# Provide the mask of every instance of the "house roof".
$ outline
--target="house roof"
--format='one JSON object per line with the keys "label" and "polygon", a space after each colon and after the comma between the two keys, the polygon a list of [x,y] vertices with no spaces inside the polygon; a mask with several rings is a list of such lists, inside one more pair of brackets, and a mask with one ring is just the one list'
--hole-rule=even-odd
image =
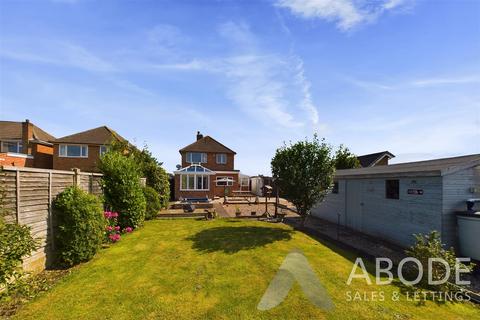
{"label": "house roof", "polygon": [[[18,139],[22,139],[22,130],[23,122],[7,121],[0,121],[0,139],[4,140],[13,139],[17,140]],[[55,137],[46,132],[32,123],[33,139],[34,141],[43,142],[49,142],[55,140]]]}
{"label": "house roof", "polygon": [[111,143],[112,139],[116,139],[123,142],[126,140],[114,131],[106,126],[102,126],[97,128],[96,128],[74,134],[63,137],[55,140],[54,143],[68,143],[91,144],[96,144],[101,145]]}
{"label": "house roof", "polygon": [[179,150],[179,152],[206,152],[227,153],[231,153],[236,154],[236,152],[227,147],[216,140],[209,136],[206,136],[199,139],[193,143]]}
{"label": "house roof", "polygon": [[362,167],[371,167],[375,165],[378,162],[385,157],[387,157],[390,159],[394,158],[396,156],[391,153],[387,151],[382,151],[384,152],[381,152],[370,154],[359,156],[357,157]]}
{"label": "house roof", "polygon": [[474,154],[463,156],[431,160],[405,163],[354,169],[338,170],[336,173],[336,178],[340,179],[349,178],[366,178],[370,176],[411,176],[415,175],[420,176],[441,176],[453,173],[461,170],[480,165],[480,154]]}

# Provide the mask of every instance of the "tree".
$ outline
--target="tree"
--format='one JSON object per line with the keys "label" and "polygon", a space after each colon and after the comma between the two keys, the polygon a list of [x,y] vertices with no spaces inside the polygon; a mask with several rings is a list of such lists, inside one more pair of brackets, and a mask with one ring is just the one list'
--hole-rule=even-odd
{"label": "tree", "polygon": [[335,158],[335,168],[338,170],[346,169],[359,168],[361,167],[360,163],[356,155],[352,153],[351,153],[349,149],[343,145],[340,145],[338,150],[336,151]]}
{"label": "tree", "polygon": [[170,196],[170,187],[168,174],[162,166],[163,163],[157,160],[148,149],[147,144],[140,150],[127,142],[114,141],[111,145],[111,149],[125,154],[126,155],[133,155],[135,158],[142,176],[146,178],[146,185],[155,189],[159,196],[162,208],[168,207]]}
{"label": "tree", "polygon": [[105,203],[110,207],[110,210],[118,212],[119,216],[117,221],[122,228],[130,227],[137,228],[143,224],[145,217],[146,202],[140,182],[141,172],[138,162],[133,153],[120,152],[113,148],[101,157],[99,164],[99,168],[103,174],[101,184],[104,194]]}
{"label": "tree", "polygon": [[302,226],[304,225],[307,215],[309,215],[311,209],[317,202],[322,201],[333,181],[333,176],[335,171],[334,160],[331,154],[331,147],[326,144],[323,139],[320,141],[315,134],[312,141],[307,140],[294,143],[296,144],[285,145],[277,150],[275,155],[271,162],[272,173],[277,185],[280,189],[282,195],[296,206],[298,214],[302,217]]}

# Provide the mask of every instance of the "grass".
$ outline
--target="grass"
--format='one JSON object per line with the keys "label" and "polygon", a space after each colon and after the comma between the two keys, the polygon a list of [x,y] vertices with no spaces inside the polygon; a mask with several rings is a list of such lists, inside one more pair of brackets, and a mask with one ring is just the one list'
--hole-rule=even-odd
{"label": "grass", "polygon": [[[230,220],[202,221],[186,220],[160,220],[148,222],[144,228],[126,237],[120,242],[101,252],[91,261],[74,270],[51,290],[43,294],[21,308],[15,317],[19,319],[225,319],[467,319],[479,319],[480,308],[470,303],[452,303],[438,304],[428,301],[423,305],[406,300],[404,296],[397,303],[387,298],[400,289],[395,286],[369,286],[360,280],[354,280],[351,286],[345,285],[356,256],[325,242],[321,242],[281,224],[268,224],[263,222]],[[331,296],[335,305],[334,311],[326,312],[312,305],[303,294],[298,284],[294,285],[284,302],[277,307],[267,311],[258,311],[256,307],[269,283],[276,273],[286,255],[293,249],[300,249]],[[358,302],[348,302],[346,297],[348,290],[362,292],[383,291],[387,300],[383,302],[366,301]]]}

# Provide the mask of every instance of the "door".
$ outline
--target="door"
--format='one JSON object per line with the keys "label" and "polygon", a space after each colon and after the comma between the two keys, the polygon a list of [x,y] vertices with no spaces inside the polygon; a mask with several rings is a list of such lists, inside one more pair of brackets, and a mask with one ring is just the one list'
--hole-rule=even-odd
{"label": "door", "polygon": [[346,223],[347,227],[360,231],[362,231],[362,224],[363,202],[363,180],[346,180]]}

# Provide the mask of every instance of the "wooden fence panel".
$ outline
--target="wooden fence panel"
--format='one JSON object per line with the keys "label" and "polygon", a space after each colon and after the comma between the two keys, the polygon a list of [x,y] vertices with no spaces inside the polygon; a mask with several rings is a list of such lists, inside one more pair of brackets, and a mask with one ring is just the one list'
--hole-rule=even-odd
{"label": "wooden fence panel", "polygon": [[16,222],[29,226],[32,234],[39,242],[39,248],[24,260],[23,266],[26,271],[39,271],[45,269],[51,261],[55,249],[54,232],[56,224],[54,215],[52,211],[52,202],[59,193],[75,183],[84,191],[97,195],[101,195],[102,191],[99,184],[102,174],[86,173],[78,171],[73,172],[31,168],[4,166],[0,173],[0,184],[3,195],[3,208],[7,213],[5,220],[9,222]]}

